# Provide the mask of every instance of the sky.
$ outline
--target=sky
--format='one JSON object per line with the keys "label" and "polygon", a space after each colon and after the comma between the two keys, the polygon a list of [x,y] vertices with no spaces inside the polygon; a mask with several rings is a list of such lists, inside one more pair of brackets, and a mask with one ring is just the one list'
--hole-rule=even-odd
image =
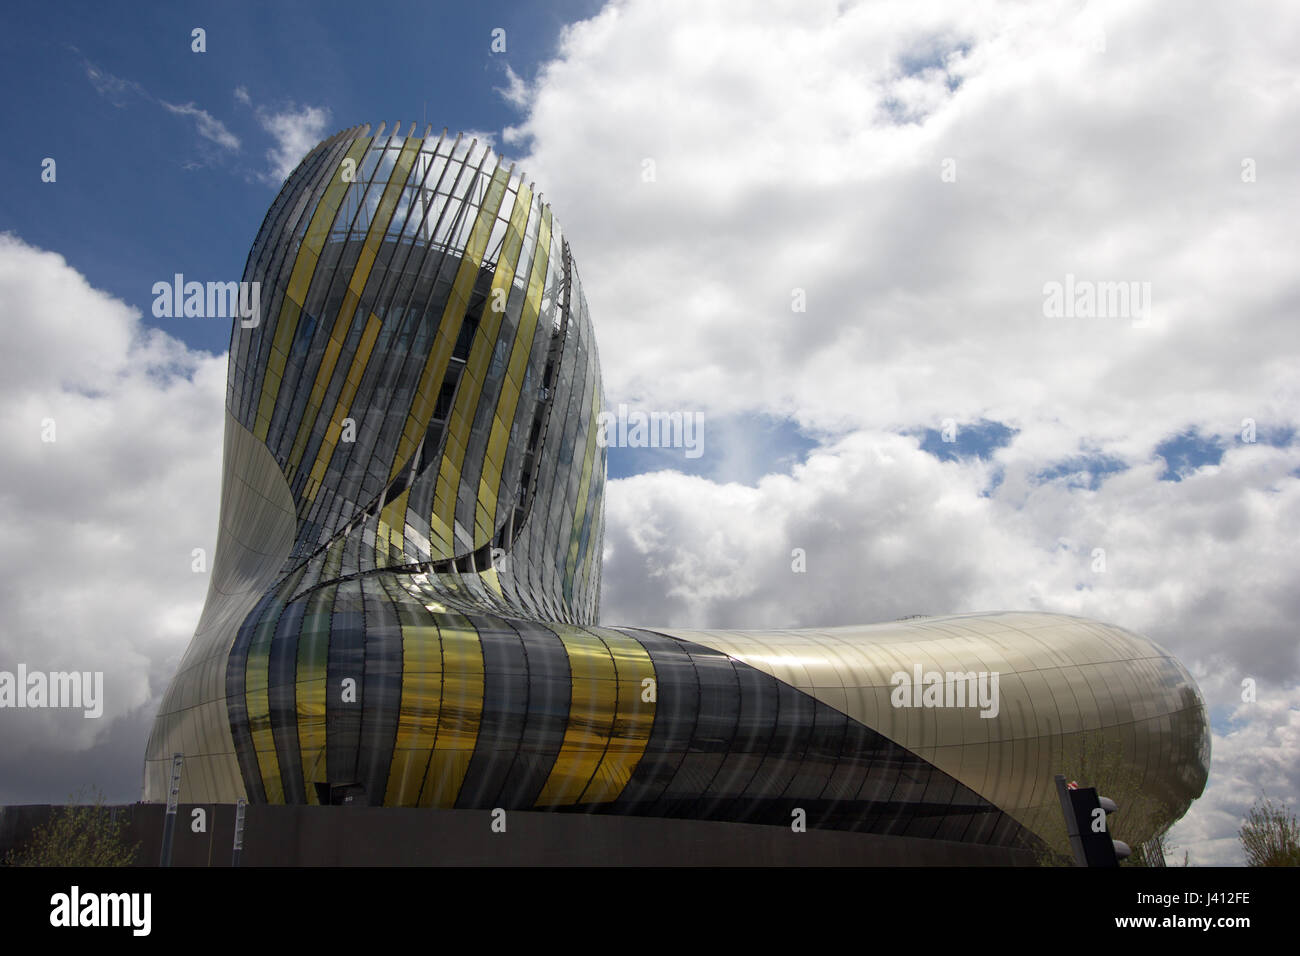
{"label": "sky", "polygon": [[1300,593],[1294,543],[1300,535],[1299,279],[1300,11],[1285,2],[792,3],[576,2],[402,4],[278,3],[171,4],[131,13],[94,3],[16,9],[0,39],[6,137],[0,210],[0,666],[104,671],[104,716],[7,709],[0,724],[0,804],[61,801],[87,784],[116,801],[138,800],[147,729],[199,616],[207,584],[191,555],[215,544],[229,321],[152,316],[152,285],[178,273],[202,281],[239,279],[250,244],[283,179],[317,140],[358,123],[431,124],[484,137],[539,185],[570,240],[596,327],[608,406],[703,415],[703,449],[610,449],[602,624],[759,628],[875,623],[909,615],[1028,609],[1084,615],[1140,632],[1173,652],[1196,677],[1211,713],[1213,758],[1208,790],[1170,834],[1194,865],[1241,865],[1237,827],[1260,794],[1300,807]]}

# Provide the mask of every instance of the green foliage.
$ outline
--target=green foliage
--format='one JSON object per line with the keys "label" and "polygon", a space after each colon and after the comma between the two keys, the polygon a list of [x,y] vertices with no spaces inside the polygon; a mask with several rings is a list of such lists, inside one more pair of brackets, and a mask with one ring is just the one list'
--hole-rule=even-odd
{"label": "green foliage", "polygon": [[69,805],[55,808],[47,822],[35,829],[25,844],[10,851],[4,861],[5,865],[47,867],[76,866],[107,867],[133,865],[139,848],[139,843],[127,845],[125,820],[115,820],[111,808],[104,806],[102,793],[95,789],[93,804],[84,804],[81,792],[70,798]]}
{"label": "green foliage", "polygon": [[1042,867],[1072,867],[1076,865],[1072,856],[1065,855],[1047,845],[1043,845],[1035,851],[1035,865]]}
{"label": "green foliage", "polygon": [[1121,865],[1144,867],[1186,867],[1190,865],[1188,853],[1185,849],[1180,863],[1173,855],[1179,847],[1170,840],[1167,830],[1156,834],[1150,839],[1133,847],[1132,856]]}
{"label": "green foliage", "polygon": [[1256,799],[1239,831],[1248,866],[1300,866],[1300,826],[1295,815],[1287,804],[1276,805],[1265,796]]}

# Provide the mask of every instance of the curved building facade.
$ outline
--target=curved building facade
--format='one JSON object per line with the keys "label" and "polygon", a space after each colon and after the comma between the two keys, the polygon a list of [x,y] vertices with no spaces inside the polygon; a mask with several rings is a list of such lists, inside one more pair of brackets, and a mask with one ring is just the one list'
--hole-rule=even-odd
{"label": "curved building facade", "polygon": [[1052,774],[1104,762],[1140,842],[1178,817],[1203,789],[1209,767],[1207,714],[1193,680],[1167,652],[1136,634],[1082,619],[1038,613],[976,614],[828,630],[692,631],[598,626],[606,453],[596,436],[604,399],[591,320],[567,239],[531,183],[477,142],[380,129],[350,128],[319,144],[284,184],[252,247],[243,280],[259,291],[257,321],[235,321],[231,340],[219,537],[207,600],[194,637],[164,697],[145,755],[145,800],[165,800],[172,753],[185,755],[181,802],[331,803],[618,814],[788,826],[800,810],[809,829],[846,830],[1011,849],[1065,844]]}

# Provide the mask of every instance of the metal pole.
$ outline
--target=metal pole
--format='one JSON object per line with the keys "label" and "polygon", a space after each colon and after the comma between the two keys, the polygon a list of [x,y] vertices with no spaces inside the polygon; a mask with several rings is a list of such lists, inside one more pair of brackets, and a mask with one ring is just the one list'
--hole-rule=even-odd
{"label": "metal pole", "polygon": [[170,867],[171,862],[174,828],[178,805],[183,761],[183,754],[175,753],[173,757],[172,773],[164,824],[160,862],[160,867]]}
{"label": "metal pole", "polygon": [[239,797],[237,803],[231,867],[238,867],[243,846],[243,835],[247,802],[244,797]]}

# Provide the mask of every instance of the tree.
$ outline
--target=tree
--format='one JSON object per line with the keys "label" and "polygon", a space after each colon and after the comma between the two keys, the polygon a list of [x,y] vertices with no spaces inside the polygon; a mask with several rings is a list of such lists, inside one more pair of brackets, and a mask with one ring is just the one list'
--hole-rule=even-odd
{"label": "tree", "polygon": [[1253,804],[1239,832],[1248,866],[1300,866],[1300,828],[1295,814],[1285,802],[1278,806],[1265,796],[1260,796]]}
{"label": "tree", "polygon": [[1124,861],[1124,865],[1143,867],[1186,867],[1190,865],[1188,851],[1184,850],[1182,861],[1178,862],[1173,855],[1179,847],[1170,840],[1168,829],[1158,833],[1148,840],[1133,847],[1133,854],[1128,860]]}
{"label": "tree", "polygon": [[112,808],[105,807],[102,794],[96,788],[92,805],[83,803],[81,792],[70,798],[69,805],[55,808],[47,821],[36,828],[25,843],[9,852],[4,861],[5,865],[46,867],[75,866],[109,867],[133,865],[140,845],[126,843],[126,821],[117,819]]}

